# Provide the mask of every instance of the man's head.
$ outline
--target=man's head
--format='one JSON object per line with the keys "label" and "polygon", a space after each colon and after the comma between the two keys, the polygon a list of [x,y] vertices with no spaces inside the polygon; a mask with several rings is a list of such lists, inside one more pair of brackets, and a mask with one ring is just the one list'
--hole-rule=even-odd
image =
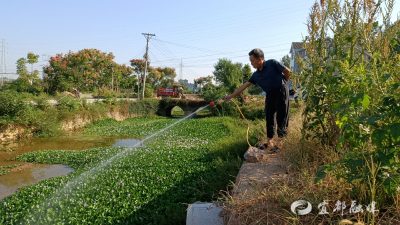
{"label": "man's head", "polygon": [[263,64],[264,60],[264,54],[262,50],[257,48],[252,50],[249,53],[249,57],[251,64],[254,68],[262,69]]}

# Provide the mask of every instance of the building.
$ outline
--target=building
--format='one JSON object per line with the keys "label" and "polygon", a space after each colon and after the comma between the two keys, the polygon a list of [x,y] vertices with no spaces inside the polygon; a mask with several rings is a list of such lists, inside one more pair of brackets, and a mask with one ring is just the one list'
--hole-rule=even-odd
{"label": "building", "polygon": [[296,59],[294,58],[299,56],[303,58],[307,58],[307,55],[306,50],[303,45],[303,42],[292,42],[290,52],[290,69],[295,73],[299,73],[300,71],[300,69],[298,65],[295,60]]}
{"label": "building", "polygon": [[188,88],[193,88],[194,86],[194,84],[190,83],[189,84],[187,79],[182,80],[181,78],[178,82],[181,83],[182,83],[182,82],[186,84],[186,86],[190,87]]}

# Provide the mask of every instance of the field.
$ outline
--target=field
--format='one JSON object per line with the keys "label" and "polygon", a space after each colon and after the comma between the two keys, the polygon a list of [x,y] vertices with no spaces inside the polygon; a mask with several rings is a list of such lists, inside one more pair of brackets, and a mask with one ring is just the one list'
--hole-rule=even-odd
{"label": "field", "polygon": [[[197,201],[210,201],[216,198],[220,190],[224,190],[236,176],[242,162],[240,158],[247,149],[245,134],[247,125],[242,121],[224,117],[186,120],[161,132],[145,143],[146,147],[102,147],[81,151],[45,150],[33,152],[18,156],[13,160],[40,163],[69,165],[75,169],[70,175],[45,180],[35,185],[27,186],[1,202],[0,217],[1,224],[154,224],[185,224],[187,205]],[[178,120],[152,116],[135,118],[120,122],[110,119],[98,121],[86,127],[84,133],[103,135],[121,135],[140,138],[148,137]],[[257,141],[251,134],[251,142]]]}

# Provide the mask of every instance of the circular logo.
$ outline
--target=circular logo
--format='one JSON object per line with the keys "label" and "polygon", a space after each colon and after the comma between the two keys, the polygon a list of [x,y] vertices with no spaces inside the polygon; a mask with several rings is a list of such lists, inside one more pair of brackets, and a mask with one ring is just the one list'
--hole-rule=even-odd
{"label": "circular logo", "polygon": [[[312,204],[304,200],[299,200],[292,203],[291,207],[291,211],[295,214],[300,215],[305,215],[310,213],[312,209]],[[296,208],[300,208],[298,209],[296,211]]]}

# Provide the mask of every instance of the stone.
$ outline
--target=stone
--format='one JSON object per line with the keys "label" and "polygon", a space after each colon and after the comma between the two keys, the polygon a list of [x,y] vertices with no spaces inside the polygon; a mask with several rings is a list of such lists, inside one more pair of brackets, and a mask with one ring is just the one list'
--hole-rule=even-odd
{"label": "stone", "polygon": [[194,203],[189,205],[188,207],[187,214],[186,225],[223,225],[223,218],[219,217],[219,214],[223,209],[219,207],[212,203],[202,202],[196,202]]}
{"label": "stone", "polygon": [[267,159],[266,152],[255,147],[249,147],[249,148],[244,155],[244,157],[247,162],[254,163],[259,162],[263,162],[267,161]]}

